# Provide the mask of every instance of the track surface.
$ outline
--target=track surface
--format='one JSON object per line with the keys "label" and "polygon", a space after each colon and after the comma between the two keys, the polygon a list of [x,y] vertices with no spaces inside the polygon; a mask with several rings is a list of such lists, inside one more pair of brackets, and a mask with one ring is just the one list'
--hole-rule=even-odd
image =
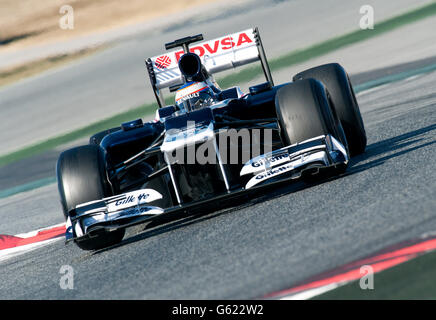
{"label": "track surface", "polygon": [[[0,262],[0,299],[186,299],[257,298],[295,285],[314,275],[368,255],[390,245],[436,230],[436,175],[434,168],[436,134],[436,72],[364,92],[357,97],[362,111],[368,137],[367,153],[353,160],[347,174],[342,177],[311,186],[301,184],[285,186],[244,206],[170,224],[145,232],[133,227],[121,245],[107,250],[91,253],[82,251],[72,244],[67,246],[58,241],[40,249]],[[97,105],[100,99],[113,99],[107,110],[116,110],[121,100],[142,101],[143,69],[140,77],[130,64],[127,52],[136,52],[136,42],[117,48],[119,55],[104,55],[99,57],[101,64],[90,69],[87,61],[76,65],[76,72],[99,70],[99,74],[89,74],[89,89],[72,74],[61,81],[48,77],[46,82],[27,81],[8,90],[9,103],[16,108],[4,112],[18,122],[21,115],[31,117],[33,108],[47,106],[47,121],[53,123],[50,109],[55,98],[88,109],[82,102],[92,96],[92,104]],[[0,234],[22,233],[62,222],[56,187],[51,185],[0,200]],[[36,179],[52,171],[54,152],[41,155],[37,167],[26,161],[9,166],[8,174],[0,175],[0,183],[6,183],[14,176],[26,182],[22,170],[26,165]],[[235,30],[246,28],[248,19],[264,13],[265,22],[284,8],[288,9],[295,4],[291,1],[251,11],[242,16],[236,14],[228,18]],[[350,13],[356,11],[358,1],[344,1],[344,11],[337,10],[339,1],[321,3],[337,4],[312,10],[310,0],[308,5],[302,9],[322,17],[323,9],[344,12],[343,23],[350,26],[350,31],[356,28],[355,22],[347,21]],[[261,28],[267,54],[276,54],[291,45],[278,42],[272,32],[277,26]],[[416,64],[354,75],[354,84],[387,75],[396,70],[413,69]],[[74,268],[74,290],[60,289],[60,270],[65,264]],[[120,70],[120,80],[130,78],[118,91],[127,94],[116,99],[113,88],[120,83],[103,71],[106,63]],[[0,134],[19,144],[32,136],[32,131],[45,124],[38,118],[35,124],[30,123],[23,135],[14,137],[14,131]],[[303,29],[295,32],[295,42],[304,47],[308,37],[301,36]],[[199,24],[183,28],[184,35],[196,33],[203,25]],[[176,38],[175,30],[167,30],[159,43]],[[61,121],[76,120],[67,117],[73,113],[66,105]],[[52,95],[42,94],[44,85],[53,89]],[[220,35],[222,27],[218,27],[207,36]],[[333,24],[331,29],[340,34],[346,31]],[[326,38],[323,29],[312,38]],[[42,135],[57,129],[51,127],[37,133]],[[435,63],[434,58],[417,63]],[[80,92],[70,102],[71,92]],[[411,5],[423,2],[403,1]],[[3,99],[0,103],[2,110],[6,105]],[[102,94],[91,94],[91,88]],[[19,88],[23,94],[14,93]]]}
{"label": "track surface", "polygon": [[[55,299],[72,298],[76,299],[209,298],[257,298],[271,292],[290,287],[311,276],[365,256],[382,248],[436,229],[436,201],[434,195],[436,176],[434,169],[436,120],[436,72],[416,78],[395,83],[364,93],[358,96],[369,139],[367,153],[354,159],[348,173],[343,177],[309,187],[302,185],[284,187],[245,207],[188,219],[145,232],[132,228],[121,246],[94,253],[85,252],[72,245],[66,246],[60,241],[2,263],[0,299]],[[59,287],[60,269],[64,264],[74,267],[74,290],[64,290]],[[38,204],[54,203],[56,198],[55,185],[44,187],[43,192],[33,191],[32,195]],[[17,212],[25,193],[8,198],[8,205],[2,204],[1,211],[9,210]]]}

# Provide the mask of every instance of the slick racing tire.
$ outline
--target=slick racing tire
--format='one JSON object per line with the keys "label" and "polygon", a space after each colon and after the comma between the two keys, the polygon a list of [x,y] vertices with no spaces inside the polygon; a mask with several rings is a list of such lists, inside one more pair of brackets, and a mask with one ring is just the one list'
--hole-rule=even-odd
{"label": "slick racing tire", "polygon": [[[291,83],[281,88],[277,91],[275,103],[278,121],[283,144],[288,145],[299,143],[318,136],[330,134],[336,138],[347,150],[347,141],[340,122],[334,110],[330,104],[325,87],[321,82],[313,79],[308,79]],[[331,170],[327,170],[332,174],[340,174],[346,170],[347,164],[342,164]]]}
{"label": "slick racing tire", "polygon": [[[69,149],[61,154],[57,163],[56,172],[61,204],[65,216],[67,219],[69,211],[73,209],[76,205],[110,196],[111,192],[105,177],[103,161],[100,149],[98,145],[87,145]],[[80,240],[76,240],[76,244],[83,250],[95,250],[110,246],[120,242],[124,236],[125,230],[120,228],[119,230],[109,232],[105,231],[100,231],[89,238],[85,238]]]}
{"label": "slick racing tire", "polygon": [[293,77],[293,81],[295,81],[312,78],[321,81],[326,87],[338,116],[340,120],[345,133],[348,144],[349,151],[351,156],[362,154],[365,150],[367,143],[367,138],[362,118],[352,85],[344,68],[340,65],[336,63],[331,63],[312,68],[297,74]]}

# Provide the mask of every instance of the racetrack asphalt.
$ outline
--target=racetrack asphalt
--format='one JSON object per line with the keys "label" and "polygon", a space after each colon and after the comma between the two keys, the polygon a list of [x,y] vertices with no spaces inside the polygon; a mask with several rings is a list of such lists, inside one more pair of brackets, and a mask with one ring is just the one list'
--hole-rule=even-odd
{"label": "racetrack asphalt", "polygon": [[[0,277],[0,299],[235,299],[258,298],[272,292],[291,287],[309,277],[368,255],[390,245],[419,236],[436,228],[436,201],[434,197],[436,175],[434,171],[436,118],[436,72],[362,92],[358,97],[368,136],[368,148],[364,154],[353,159],[350,167],[344,176],[314,185],[297,184],[285,186],[259,197],[249,204],[169,224],[144,232],[137,227],[130,229],[126,238],[119,246],[93,253],[82,251],[73,244],[65,246],[62,240],[0,263],[2,270]],[[44,211],[46,218],[55,213],[60,217],[53,224],[61,222],[61,214],[54,205],[57,201],[56,185],[49,186],[0,200],[1,213],[20,218],[20,211],[33,204],[41,208],[35,210],[34,218],[22,218],[22,223],[32,223]],[[60,269],[64,264],[74,268],[74,290],[60,289]]]}
{"label": "racetrack asphalt", "polygon": [[[357,97],[363,116],[368,137],[368,147],[366,153],[353,159],[346,174],[338,178],[311,185],[299,183],[281,187],[265,194],[244,205],[197,217],[191,217],[144,232],[140,227],[131,228],[121,245],[94,253],[82,251],[73,244],[65,245],[61,240],[27,253],[0,262],[0,299],[241,299],[260,298],[269,293],[289,288],[312,276],[366,256],[388,246],[434,231],[436,227],[436,201],[434,195],[436,176],[434,169],[436,134],[436,71],[392,83],[360,93]],[[55,183],[41,188],[0,199],[0,234],[17,234],[63,222]],[[13,180],[26,182],[23,168],[28,167],[34,177],[46,177],[54,168],[58,150],[41,155],[37,165],[28,160],[8,166],[0,177],[2,183]],[[352,80],[355,85],[400,71],[412,70],[435,62],[433,58],[415,61],[410,57],[407,63],[353,75]],[[60,288],[61,266],[70,265],[74,271],[74,288],[70,290]],[[143,85],[143,73],[140,78],[132,72],[132,82],[118,89],[134,100],[143,100],[130,89]],[[276,26],[270,26],[268,37],[262,33],[264,44],[273,55],[289,44],[264,42],[277,40],[271,33]],[[119,109],[112,89],[116,84],[114,79],[109,79],[106,91],[99,87],[100,92],[109,92],[114,103],[108,110]],[[346,18],[356,7],[357,1],[346,1],[343,14],[350,27],[355,28]],[[273,14],[283,6],[304,5],[290,1],[265,10],[265,16]],[[235,29],[246,27],[246,20],[238,20],[241,16],[233,15]],[[51,99],[38,94],[32,102],[42,104]],[[69,97],[70,92],[59,82],[60,96]],[[13,138],[18,142],[32,136],[32,126],[22,137]],[[133,71],[126,63],[119,66],[120,72]],[[306,40],[296,31],[296,41],[303,45]],[[82,86],[71,77],[71,83],[77,90]],[[78,72],[90,66],[84,62],[78,66]],[[193,24],[187,33],[194,34],[198,25]],[[260,13],[255,10],[248,13],[251,18]],[[212,32],[211,37],[221,34],[218,28]],[[76,95],[71,104],[82,101]],[[97,82],[98,75],[91,75],[91,80]],[[176,35],[169,30],[168,39]],[[83,98],[92,96],[87,90]],[[322,32],[314,38],[326,36]],[[120,53],[129,51],[127,46]],[[411,5],[412,1],[402,1]]]}

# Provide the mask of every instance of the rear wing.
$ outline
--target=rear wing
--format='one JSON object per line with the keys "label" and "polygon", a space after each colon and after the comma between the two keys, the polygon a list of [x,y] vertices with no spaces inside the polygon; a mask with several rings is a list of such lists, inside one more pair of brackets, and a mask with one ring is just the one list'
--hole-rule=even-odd
{"label": "rear wing", "polygon": [[[273,82],[271,74],[259,33],[257,27],[196,44],[189,48],[189,51],[198,54],[202,63],[210,74],[215,73],[258,61],[260,61],[267,81],[273,86]],[[153,90],[160,108],[164,106],[164,100],[160,89],[175,87],[182,85],[184,80],[178,66],[179,59],[185,53],[181,47],[180,49],[147,59],[146,64]]]}

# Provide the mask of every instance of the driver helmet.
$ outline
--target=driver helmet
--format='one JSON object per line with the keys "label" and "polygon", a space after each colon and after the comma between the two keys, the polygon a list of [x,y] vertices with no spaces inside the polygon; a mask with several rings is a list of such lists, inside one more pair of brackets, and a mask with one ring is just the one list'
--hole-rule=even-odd
{"label": "driver helmet", "polygon": [[209,106],[213,104],[218,101],[218,89],[214,87],[214,85],[209,83],[205,81],[199,82],[189,82],[185,84],[177,90],[175,100],[177,107],[181,110],[189,111],[198,109]]}

